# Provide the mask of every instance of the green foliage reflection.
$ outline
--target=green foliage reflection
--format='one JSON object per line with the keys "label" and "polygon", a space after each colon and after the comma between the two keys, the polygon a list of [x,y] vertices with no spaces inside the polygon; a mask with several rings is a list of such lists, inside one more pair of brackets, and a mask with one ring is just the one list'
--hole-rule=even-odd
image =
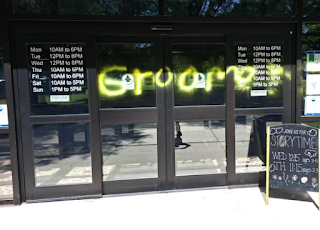
{"label": "green foliage reflection", "polygon": [[320,16],[320,10],[319,12],[320,6],[320,1],[316,0],[302,0],[303,6],[303,16],[306,17],[316,17]]}
{"label": "green foliage reflection", "polygon": [[19,14],[40,14],[47,15],[51,14],[52,7],[51,0],[13,0],[13,9],[14,13]]}
{"label": "green foliage reflection", "polygon": [[95,15],[118,16],[157,16],[159,12],[159,5],[158,0],[125,0],[121,1],[117,0],[13,0],[14,13],[19,14],[42,14],[47,15],[51,14],[66,15]]}
{"label": "green foliage reflection", "polygon": [[219,17],[223,16],[228,17],[291,17],[295,16],[296,12],[296,4],[295,0],[280,0],[276,1],[272,0],[165,0],[165,15],[172,16],[199,16],[206,17],[204,16]]}

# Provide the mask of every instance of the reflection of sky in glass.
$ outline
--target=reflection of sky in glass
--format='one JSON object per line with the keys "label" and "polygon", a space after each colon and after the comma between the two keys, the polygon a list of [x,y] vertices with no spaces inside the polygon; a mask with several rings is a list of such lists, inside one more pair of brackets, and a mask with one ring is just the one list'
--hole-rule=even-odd
{"label": "reflection of sky in glass", "polygon": [[150,43],[139,43],[135,44],[135,47],[138,48],[147,48],[152,46],[152,44]]}

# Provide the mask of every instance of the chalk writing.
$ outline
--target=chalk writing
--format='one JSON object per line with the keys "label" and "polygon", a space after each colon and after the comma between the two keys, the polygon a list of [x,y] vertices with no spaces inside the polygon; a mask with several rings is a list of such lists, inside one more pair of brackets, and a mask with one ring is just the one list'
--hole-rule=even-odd
{"label": "chalk writing", "polygon": [[318,149],[319,145],[318,140],[318,130],[307,126],[294,124],[287,124],[278,126],[270,128],[269,139],[270,137],[270,164],[268,169],[271,174],[270,181],[270,188],[289,189],[308,191],[318,191],[318,166],[319,160]]}

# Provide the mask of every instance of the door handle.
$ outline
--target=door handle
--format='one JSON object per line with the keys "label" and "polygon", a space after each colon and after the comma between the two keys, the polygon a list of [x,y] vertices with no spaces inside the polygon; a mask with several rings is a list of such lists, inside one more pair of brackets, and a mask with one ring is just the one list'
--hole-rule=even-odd
{"label": "door handle", "polygon": [[172,31],[172,25],[152,25],[151,28],[152,31]]}

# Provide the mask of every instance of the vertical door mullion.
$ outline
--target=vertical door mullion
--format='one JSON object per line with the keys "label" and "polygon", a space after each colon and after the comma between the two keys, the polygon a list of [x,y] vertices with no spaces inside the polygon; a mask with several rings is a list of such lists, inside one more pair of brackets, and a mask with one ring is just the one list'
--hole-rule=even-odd
{"label": "vertical door mullion", "polygon": [[173,114],[174,104],[174,90],[173,85],[174,79],[170,79],[169,74],[173,74],[172,45],[172,38],[166,38],[164,42],[164,47],[165,81],[169,83],[165,86],[165,97],[166,107],[165,105],[166,111],[165,110],[166,118],[166,145],[167,159],[166,163],[167,167],[167,188],[172,189],[174,185],[175,169],[175,159],[174,136],[174,122],[173,118],[174,118]]}
{"label": "vertical door mullion", "polygon": [[293,34],[296,34],[295,39],[295,44],[292,48],[292,50],[296,50],[295,56],[292,56],[294,61],[291,63],[295,63],[295,68],[292,73],[296,72],[295,73],[294,75],[295,77],[294,82],[294,86],[292,89],[294,90],[293,97],[294,101],[295,99],[295,118],[293,121],[297,123],[301,123],[302,100],[302,95],[301,90],[299,90],[301,87],[303,62],[302,61],[302,38],[303,28],[302,17],[303,19],[302,12],[302,1],[297,1],[297,13],[299,20],[297,24],[296,25],[296,29]]}
{"label": "vertical door mullion", "polygon": [[292,102],[291,92],[292,82],[294,82],[293,78],[292,80],[293,75],[291,71],[292,55],[290,54],[292,49],[292,45],[290,41],[291,39],[291,35],[286,35],[288,36],[284,36],[283,40],[283,66],[284,64],[283,73],[283,79],[284,77],[283,84],[283,105],[285,109],[285,113],[283,118],[283,122],[286,123],[290,123],[293,121],[294,113],[292,115],[292,113],[295,109],[295,105],[293,101]]}
{"label": "vertical door mullion", "polygon": [[96,57],[95,49],[95,38],[90,36],[87,40],[88,74],[89,101],[89,109],[91,118],[90,127],[90,133],[91,135],[90,140],[91,150],[92,164],[91,162],[92,170],[92,178],[94,186],[94,194],[102,194],[102,182],[103,178],[102,171],[102,162],[101,139],[101,129],[99,115],[99,103],[97,77],[95,57]]}
{"label": "vertical door mullion", "polygon": [[[166,179],[167,175],[166,168],[166,135],[165,112],[165,88],[158,84],[156,79],[156,99],[157,111],[158,115],[157,126],[157,137],[158,167],[158,171],[159,185],[160,189],[164,189],[166,184]],[[158,75],[157,74],[160,69],[164,70],[163,53],[163,39],[159,37],[154,39],[155,45],[155,65],[154,67],[155,79]],[[159,79],[163,80],[164,71]]]}
{"label": "vertical door mullion", "polygon": [[[18,103],[15,103],[14,90],[14,82],[13,78],[11,60],[13,60],[12,55],[13,57],[13,51],[12,54],[10,49],[11,45],[11,41],[9,33],[8,22],[3,20],[1,23],[0,27],[3,33],[1,34],[3,39],[2,43],[3,49],[3,62],[5,81],[5,87],[7,103],[8,111],[9,131],[10,154],[12,177],[13,199],[14,204],[17,205],[21,204],[22,199],[20,198],[24,197],[24,194],[20,188],[23,183],[19,176],[19,165],[20,167],[19,161],[17,144],[18,142],[18,131],[17,133],[18,126],[15,121],[15,118],[17,114],[15,110],[15,105]],[[2,8],[5,9],[5,7]]]}
{"label": "vertical door mullion", "polygon": [[235,122],[234,111],[235,101],[234,80],[234,71],[229,71],[228,73],[228,68],[234,64],[235,57],[233,36],[229,35],[226,38],[226,83],[226,132],[226,147],[227,169],[227,184],[232,186],[235,182]]}
{"label": "vertical door mullion", "polygon": [[34,154],[33,152],[32,125],[29,121],[30,115],[31,115],[30,111],[29,90],[28,74],[26,56],[24,53],[26,44],[25,40],[20,38],[17,41],[18,58],[16,67],[17,69],[18,85],[20,112],[22,114],[21,119],[22,140],[23,146],[22,145],[23,156],[23,162],[25,174],[25,182],[26,196],[26,200],[30,200],[34,199],[35,179]]}

